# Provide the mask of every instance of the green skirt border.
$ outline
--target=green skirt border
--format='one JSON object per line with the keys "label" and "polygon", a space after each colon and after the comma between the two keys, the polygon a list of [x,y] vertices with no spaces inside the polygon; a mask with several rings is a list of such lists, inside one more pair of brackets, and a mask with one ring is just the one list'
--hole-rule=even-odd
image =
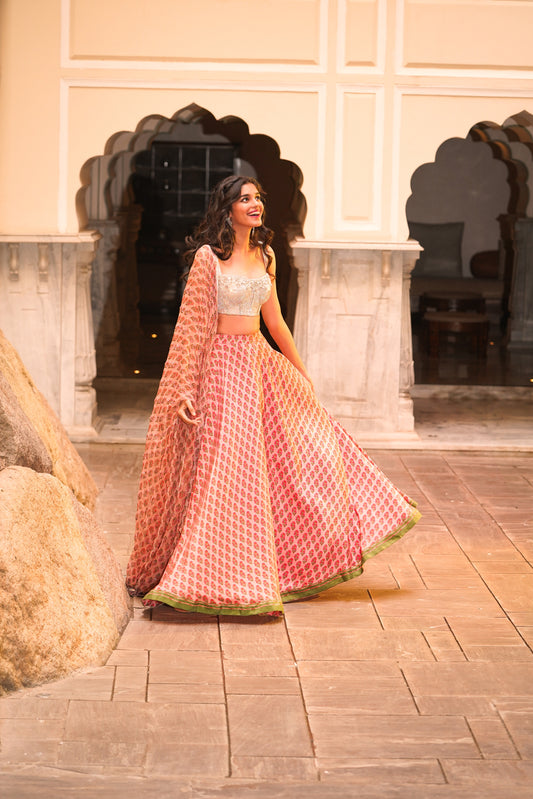
{"label": "green skirt border", "polygon": [[[336,575],[326,580],[299,590],[282,593],[280,598],[285,602],[291,602],[310,597],[326,590],[342,582],[348,581],[360,575],[363,571],[363,564],[368,560],[381,552],[404,536],[421,518],[421,514],[417,509],[417,504],[412,500],[413,514],[396,530],[369,549],[362,553],[361,563],[356,567],[348,571]],[[163,603],[181,611],[190,612],[196,612],[212,615],[224,615],[243,616],[272,614],[279,615],[283,614],[283,602],[279,602],[251,605],[215,605],[178,599],[166,592],[153,589],[143,597],[143,601],[150,601]]]}
{"label": "green skirt border", "polygon": [[213,605],[205,603],[195,602],[179,599],[168,593],[163,591],[152,590],[143,597],[143,601],[147,600],[151,601],[160,602],[182,611],[195,612],[212,615],[224,615],[245,616],[277,613],[282,615],[283,611],[283,605],[281,602],[260,604],[245,606],[246,605]]}

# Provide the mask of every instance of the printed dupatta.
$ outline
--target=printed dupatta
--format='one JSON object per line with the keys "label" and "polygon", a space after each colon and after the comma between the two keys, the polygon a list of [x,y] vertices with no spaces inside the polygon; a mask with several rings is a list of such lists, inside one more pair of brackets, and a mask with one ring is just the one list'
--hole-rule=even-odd
{"label": "printed dupatta", "polygon": [[210,246],[204,245],[197,251],[187,281],[176,326],[150,420],[139,488],[134,545],[127,569],[126,581],[131,593],[143,595],[158,583],[180,536],[195,473],[202,425],[187,425],[177,418],[178,403],[184,398],[191,400],[198,413],[202,414],[202,380],[217,326],[217,259]]}

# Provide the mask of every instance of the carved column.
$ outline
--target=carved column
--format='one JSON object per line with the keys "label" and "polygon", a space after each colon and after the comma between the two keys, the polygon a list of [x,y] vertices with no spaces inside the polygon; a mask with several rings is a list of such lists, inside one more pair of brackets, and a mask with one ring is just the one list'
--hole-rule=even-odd
{"label": "carved column", "polygon": [[417,255],[404,255],[402,267],[401,328],[400,355],[399,396],[398,421],[398,430],[407,432],[414,431],[414,421],[413,402],[410,391],[415,382],[412,346],[412,337],[410,303],[411,274],[417,259]]}
{"label": "carved column", "polygon": [[76,323],[74,425],[79,428],[92,428],[96,414],[96,393],[92,383],[97,374],[91,301],[91,268],[95,252],[93,242],[78,244],[76,254]]}
{"label": "carved column", "polygon": [[309,293],[309,282],[310,254],[303,250],[296,250],[294,253],[294,262],[297,273],[297,281],[298,289],[293,331],[293,336],[299,353],[304,363],[308,365],[308,337],[307,333],[308,319]]}
{"label": "carved column", "polygon": [[91,298],[94,328],[97,368],[99,375],[117,375],[121,373],[120,346],[120,318],[117,295],[116,274],[116,266],[117,254],[120,242],[120,231],[117,222],[113,220],[93,222],[92,226],[98,229],[102,236],[97,249],[92,269],[91,288]]}
{"label": "carved column", "polygon": [[527,348],[533,346],[533,271],[531,267],[533,260],[533,219],[520,219],[515,222],[515,246],[516,254],[510,291],[510,315],[508,333],[508,347],[513,348]]}

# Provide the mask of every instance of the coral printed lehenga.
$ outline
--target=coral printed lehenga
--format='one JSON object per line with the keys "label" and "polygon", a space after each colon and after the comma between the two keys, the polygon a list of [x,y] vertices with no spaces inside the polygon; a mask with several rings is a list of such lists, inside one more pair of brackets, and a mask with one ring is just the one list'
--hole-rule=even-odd
{"label": "coral printed lehenga", "polygon": [[[310,596],[361,573],[363,562],[397,540],[415,524],[420,515],[413,501],[399,491],[318,402],[308,382],[284,356],[272,349],[260,333],[245,335],[216,335],[217,313],[216,286],[217,258],[207,245],[198,250],[188,280],[178,321],[151,418],[141,478],[134,548],[128,565],[127,580],[131,592],[142,595],[147,606],[161,602],[182,610],[216,614],[279,614],[285,602]],[[201,426],[184,425],[175,415],[179,400],[187,396],[201,413]]]}

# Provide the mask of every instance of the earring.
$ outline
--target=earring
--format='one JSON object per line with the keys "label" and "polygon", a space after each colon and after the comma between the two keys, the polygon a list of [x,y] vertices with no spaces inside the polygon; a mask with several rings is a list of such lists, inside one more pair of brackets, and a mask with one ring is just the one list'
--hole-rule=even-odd
{"label": "earring", "polygon": [[232,226],[232,221],[230,216],[227,216],[225,221],[231,228]]}

